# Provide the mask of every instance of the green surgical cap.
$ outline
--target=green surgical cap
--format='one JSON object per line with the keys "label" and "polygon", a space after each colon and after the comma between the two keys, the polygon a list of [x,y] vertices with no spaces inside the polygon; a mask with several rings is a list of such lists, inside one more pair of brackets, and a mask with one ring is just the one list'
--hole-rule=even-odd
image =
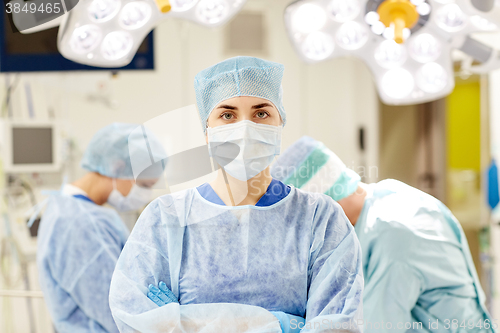
{"label": "green surgical cap", "polygon": [[330,150],[322,143],[306,136],[304,136],[296,142],[280,155],[276,163],[273,164],[271,171],[273,178],[277,179],[287,184],[306,191],[323,193],[331,197],[337,201],[349,196],[356,191],[360,180],[360,176],[352,170],[347,168],[345,164]]}

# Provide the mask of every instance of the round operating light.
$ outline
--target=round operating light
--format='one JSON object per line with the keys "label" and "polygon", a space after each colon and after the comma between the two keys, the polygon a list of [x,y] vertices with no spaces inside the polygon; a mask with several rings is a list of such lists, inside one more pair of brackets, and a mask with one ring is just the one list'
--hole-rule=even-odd
{"label": "round operating light", "polygon": [[93,0],[90,4],[88,8],[88,13],[91,19],[97,22],[103,22],[109,20],[115,16],[119,10],[121,4],[121,0]]}
{"label": "round operating light", "polygon": [[377,35],[382,35],[385,31],[386,29],[385,24],[380,21],[376,21],[371,27],[372,32],[376,34]]}
{"label": "round operating light", "polygon": [[207,24],[218,24],[226,18],[228,14],[229,6],[225,0],[201,0],[198,5],[197,10],[197,15],[199,19],[203,22]]}
{"label": "round operating light", "polygon": [[87,53],[93,50],[100,42],[102,38],[102,34],[101,30],[98,26],[94,25],[85,25],[75,29],[70,39],[69,43],[71,48],[75,53],[82,54]]}
{"label": "round operating light", "polygon": [[194,7],[194,5],[199,1],[197,0],[170,0],[171,8],[172,6],[172,11],[181,12],[186,11]]}
{"label": "round operating light", "polygon": [[126,4],[123,8],[120,15],[120,22],[123,27],[127,29],[135,29],[139,28],[143,26],[150,20],[152,12],[151,8],[149,4],[143,1],[134,1]]}
{"label": "round operating light", "polygon": [[359,0],[331,0],[327,8],[333,19],[340,22],[343,22],[354,19],[358,16],[361,10],[361,6],[360,5]]}
{"label": "round operating light", "polygon": [[439,27],[446,31],[451,32],[455,32],[460,30],[464,28],[466,24],[467,17],[457,4],[447,4],[438,10],[436,16],[436,21]]}
{"label": "round operating light", "polygon": [[379,14],[375,11],[369,11],[365,16],[365,22],[370,25],[374,25],[375,23],[379,22],[380,18]]}
{"label": "round operating light", "polygon": [[[379,22],[383,24],[379,28],[377,25],[376,29],[378,30],[374,30],[375,25],[372,26],[372,31],[377,34],[382,34],[383,37],[388,40],[394,40],[395,38],[395,29],[394,25],[387,27],[381,22]],[[403,31],[403,39],[404,41],[408,40],[411,36],[411,30],[408,28],[404,28]]]}
{"label": "round operating light", "polygon": [[117,60],[122,58],[126,56],[131,52],[133,44],[133,39],[129,32],[123,31],[115,31],[108,34],[104,39],[102,43],[101,50],[103,57],[108,60]]}
{"label": "round operating light", "polygon": [[404,28],[403,31],[403,38],[405,41],[411,37],[411,30],[408,28]]}
{"label": "round operating light", "polygon": [[497,25],[491,22],[485,18],[478,15],[475,15],[470,17],[471,22],[478,28],[485,31],[494,31],[498,29]]}
{"label": "round operating light", "polygon": [[320,30],[325,25],[327,18],[325,11],[320,7],[316,5],[310,4],[304,4],[299,7],[293,14],[291,23],[293,28],[297,31],[303,33],[308,33]]}
{"label": "round operating light", "polygon": [[429,15],[431,12],[431,7],[428,3],[424,2],[417,6],[417,11],[419,15],[424,16]]}
{"label": "round operating light", "polygon": [[423,33],[410,39],[409,48],[411,56],[417,61],[424,63],[431,62],[437,59],[441,54],[441,43],[432,35],[427,33]]}
{"label": "round operating light", "polygon": [[343,24],[338,30],[336,36],[336,40],[339,45],[343,48],[349,50],[355,50],[360,48],[367,42],[368,38],[368,32],[366,28],[360,24],[356,22],[351,21]]}
{"label": "round operating light", "polygon": [[395,36],[395,30],[394,26],[387,27],[386,28],[384,24],[384,30],[382,34],[384,38],[390,40],[394,40]]}
{"label": "round operating light", "polygon": [[407,58],[407,52],[404,44],[399,44],[392,40],[387,40],[382,42],[376,50],[374,56],[378,64],[383,67],[388,69],[396,67],[403,65]]}
{"label": "round operating light", "polygon": [[386,95],[394,99],[402,99],[408,96],[413,90],[415,85],[413,76],[406,69],[399,68],[389,70],[382,78],[381,86]]}
{"label": "round operating light", "polygon": [[431,62],[423,65],[418,71],[416,75],[417,85],[419,88],[428,93],[437,93],[443,90],[447,86],[448,82],[448,74],[442,66],[435,62]]}
{"label": "round operating light", "polygon": [[323,60],[329,57],[333,53],[334,49],[334,43],[330,35],[322,32],[314,32],[309,34],[302,45],[302,50],[305,56],[309,59],[317,61]]}

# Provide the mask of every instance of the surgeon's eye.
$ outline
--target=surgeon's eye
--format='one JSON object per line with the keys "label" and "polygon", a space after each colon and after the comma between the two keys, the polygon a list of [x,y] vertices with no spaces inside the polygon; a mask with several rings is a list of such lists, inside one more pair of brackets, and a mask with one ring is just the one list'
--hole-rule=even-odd
{"label": "surgeon's eye", "polygon": [[224,112],[220,117],[225,120],[230,120],[234,119],[234,114],[233,114],[229,112]]}
{"label": "surgeon's eye", "polygon": [[257,118],[263,119],[267,119],[265,118],[269,117],[269,113],[265,111],[258,111],[256,114]]}

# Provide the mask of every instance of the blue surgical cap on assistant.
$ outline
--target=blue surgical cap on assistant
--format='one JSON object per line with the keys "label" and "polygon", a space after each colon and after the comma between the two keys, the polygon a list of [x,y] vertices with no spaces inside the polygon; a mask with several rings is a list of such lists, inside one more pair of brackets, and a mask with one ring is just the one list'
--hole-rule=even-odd
{"label": "blue surgical cap on assistant", "polygon": [[270,101],[278,109],[284,125],[286,122],[286,114],[283,105],[282,82],[284,71],[284,66],[278,63],[268,61],[253,57],[234,57],[226,60],[202,71],[196,75],[194,84],[198,109],[200,114],[203,129],[205,132],[207,125],[207,120],[210,114],[217,105],[226,100],[236,97],[245,96],[262,98]]}
{"label": "blue surgical cap on assistant", "polygon": [[281,154],[271,169],[271,173],[272,177],[294,187],[310,192],[317,192],[326,194],[338,201],[349,196],[355,192],[361,179],[357,173],[350,169],[341,161],[339,157],[330,150],[322,143],[308,136],[304,136],[293,144]]}
{"label": "blue surgical cap on assistant", "polygon": [[159,178],[163,172],[167,156],[159,140],[148,130],[143,126],[136,124],[118,123],[114,123],[101,129],[94,135],[85,152],[81,162],[81,167],[89,171],[95,172],[107,177],[122,179],[152,179]]}

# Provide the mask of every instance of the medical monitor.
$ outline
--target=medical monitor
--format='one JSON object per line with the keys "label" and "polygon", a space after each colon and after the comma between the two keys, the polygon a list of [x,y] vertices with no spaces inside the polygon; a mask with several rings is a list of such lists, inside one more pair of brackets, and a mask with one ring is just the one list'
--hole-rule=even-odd
{"label": "medical monitor", "polygon": [[1,128],[2,142],[0,148],[4,171],[13,173],[20,172],[55,172],[60,169],[59,146],[59,139],[58,126],[54,123],[49,122],[27,121],[23,122],[7,121],[2,121]]}

